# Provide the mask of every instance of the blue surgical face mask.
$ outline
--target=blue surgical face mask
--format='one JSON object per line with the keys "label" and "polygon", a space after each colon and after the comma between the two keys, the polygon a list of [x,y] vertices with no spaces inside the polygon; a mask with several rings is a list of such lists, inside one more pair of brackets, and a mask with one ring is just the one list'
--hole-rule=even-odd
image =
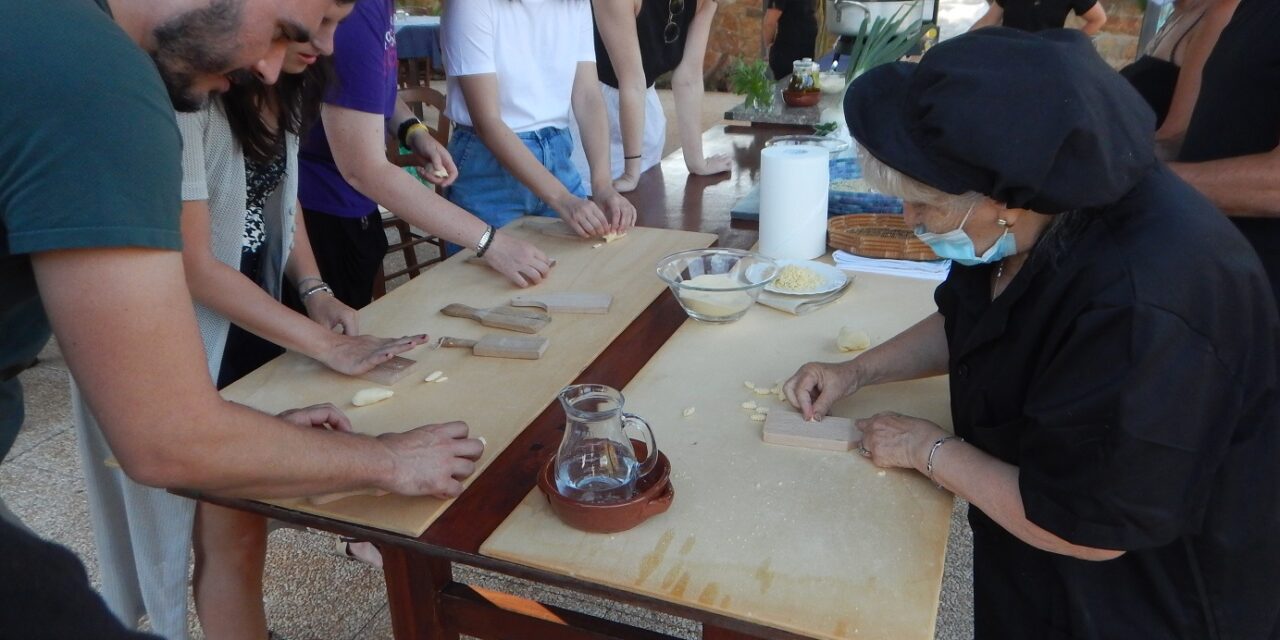
{"label": "blue surgical face mask", "polygon": [[917,225],[915,233],[920,240],[928,245],[939,257],[949,259],[967,266],[994,263],[1016,253],[1015,237],[1007,227],[1004,233],[982,256],[976,255],[976,249],[970,238],[962,229],[973,212],[971,207],[958,227],[951,231],[939,234],[928,232],[923,225]]}

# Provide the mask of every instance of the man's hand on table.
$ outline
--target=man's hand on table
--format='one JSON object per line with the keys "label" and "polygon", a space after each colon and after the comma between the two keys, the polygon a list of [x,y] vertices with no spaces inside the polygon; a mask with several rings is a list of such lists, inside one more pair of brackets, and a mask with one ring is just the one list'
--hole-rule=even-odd
{"label": "man's hand on table", "polygon": [[482,259],[493,269],[509,279],[513,283],[522,288],[540,283],[549,273],[554,263],[541,250],[529,243],[502,233],[496,233],[491,244]]}
{"label": "man's hand on table", "polygon": [[637,215],[634,205],[613,188],[597,192],[591,197],[607,217],[608,225],[606,232],[621,234],[625,233],[634,227]]}
{"label": "man's hand on table", "polygon": [[368,335],[351,336],[340,334],[333,334],[330,348],[316,358],[332,370],[348,375],[356,376],[364,374],[397,355],[408,351],[427,342],[429,335],[423,334],[398,338],[384,338]]}
{"label": "man's hand on table", "polygon": [[299,426],[327,429],[344,432],[352,432],[352,426],[346,415],[331,403],[324,403],[302,408],[288,410],[281,413],[276,416],[286,421]]}
{"label": "man's hand on table", "polygon": [[857,391],[861,387],[853,361],[846,363],[824,363],[814,362],[803,365],[793,376],[784,383],[783,390],[789,402],[798,409],[806,420],[820,420],[825,417],[835,402]]}
{"label": "man's hand on table", "polygon": [[388,485],[383,488],[393,493],[404,495],[428,495],[440,498],[454,498],[463,491],[462,481],[472,475],[476,469],[475,461],[483,454],[484,444],[480,439],[468,438],[468,426],[461,421],[425,426],[402,433],[388,433],[377,437],[392,454],[394,465],[392,477]]}

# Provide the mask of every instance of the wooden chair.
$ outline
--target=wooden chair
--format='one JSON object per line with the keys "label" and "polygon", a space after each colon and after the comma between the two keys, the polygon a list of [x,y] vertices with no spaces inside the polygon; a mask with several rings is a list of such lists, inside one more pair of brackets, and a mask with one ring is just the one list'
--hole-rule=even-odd
{"label": "wooden chair", "polygon": [[446,96],[438,90],[428,87],[411,87],[399,91],[398,95],[424,124],[428,126],[434,138],[441,144],[447,146],[451,129],[451,123],[444,113]]}
{"label": "wooden chair", "polygon": [[[400,58],[398,65],[398,87],[403,89],[407,88],[424,87],[430,86],[433,72],[433,65],[434,61],[432,57]],[[411,16],[425,16],[438,15],[438,10],[433,10],[427,7],[411,6],[400,9]]]}
{"label": "wooden chair", "polygon": [[406,58],[398,61],[398,87],[402,89],[423,88],[430,86],[433,60],[428,57],[421,58]]}
{"label": "wooden chair", "polygon": [[[374,282],[374,298],[386,295],[386,282],[402,276],[413,279],[429,266],[444,259],[444,241],[438,237],[417,232],[406,222],[385,211],[382,217],[384,230],[396,230],[398,240],[389,244],[387,256],[400,252],[404,259],[405,267],[386,273],[384,265]],[[447,146],[451,123],[444,113],[445,96],[439,91],[426,87],[414,87],[399,91],[399,96],[427,126],[432,136],[441,144]],[[387,145],[388,159],[399,166],[413,166],[414,156],[401,154],[398,140],[389,134]],[[417,246],[426,244],[437,248],[437,257],[421,261],[417,253]]]}

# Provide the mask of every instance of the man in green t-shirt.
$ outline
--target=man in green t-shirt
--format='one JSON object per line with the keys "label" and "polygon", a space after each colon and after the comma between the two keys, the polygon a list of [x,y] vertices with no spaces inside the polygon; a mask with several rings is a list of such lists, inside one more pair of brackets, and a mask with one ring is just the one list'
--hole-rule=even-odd
{"label": "man in green t-shirt", "polygon": [[[348,433],[350,422],[331,405],[298,410],[286,421],[220,399],[209,377],[182,268],[179,230],[180,142],[172,108],[193,109],[230,86],[229,75],[249,71],[274,81],[289,40],[307,41],[330,0],[0,0],[0,85],[7,92],[0,109],[0,297],[0,459],[9,448],[22,422],[22,398],[17,376],[53,334],[125,472],[141,483],[264,497],[298,496],[374,487],[401,494],[456,497],[484,447],[461,423],[433,425],[376,438]],[[7,513],[0,500],[0,583],[14,587],[1,590],[0,637],[136,637],[124,630],[98,625],[102,610],[77,563],[48,561],[43,571],[28,571],[31,535],[3,521]],[[58,551],[45,545],[41,558]]]}
{"label": "man in green t-shirt", "polygon": [[277,73],[288,40],[308,40],[329,0],[99,0],[0,0],[0,84],[8,93],[0,109],[0,245],[0,433],[6,433],[0,451],[7,449],[21,420],[21,398],[15,377],[53,333],[122,467],[135,481],[154,486],[179,486],[254,497],[297,496],[377,487],[397,494],[456,496],[483,448],[462,423],[429,426],[376,438],[341,432],[347,419],[331,407],[308,411],[312,424],[338,426],[337,430],[302,428],[221,399],[210,381],[182,269],[179,235],[180,142],[171,107],[197,108],[209,93],[229,88],[228,75],[249,70],[268,77]]}

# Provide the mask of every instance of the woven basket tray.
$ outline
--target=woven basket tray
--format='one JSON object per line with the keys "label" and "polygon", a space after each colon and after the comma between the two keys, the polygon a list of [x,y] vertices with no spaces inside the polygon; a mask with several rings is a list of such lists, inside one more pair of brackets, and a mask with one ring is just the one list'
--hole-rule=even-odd
{"label": "woven basket tray", "polygon": [[862,213],[833,217],[828,222],[828,245],[864,257],[928,261],[937,260],[938,256],[925,244],[916,237],[913,230],[906,225],[902,215]]}

